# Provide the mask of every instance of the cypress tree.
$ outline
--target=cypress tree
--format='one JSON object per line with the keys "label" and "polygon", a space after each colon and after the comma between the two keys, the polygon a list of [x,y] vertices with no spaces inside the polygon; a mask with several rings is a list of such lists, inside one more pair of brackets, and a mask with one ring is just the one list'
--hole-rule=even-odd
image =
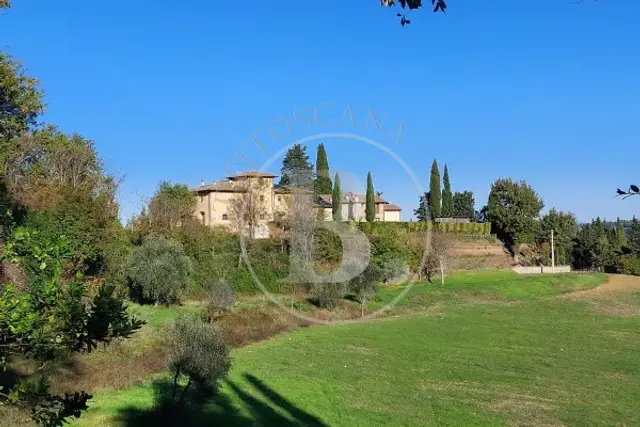
{"label": "cypress tree", "polygon": [[340,178],[337,172],[335,175],[332,192],[332,216],[334,221],[342,221],[342,205],[341,200],[342,202],[342,197],[340,185]]}
{"label": "cypress tree", "polygon": [[443,181],[444,189],[442,195],[442,217],[447,218],[453,217],[453,195],[451,189],[449,174],[447,165],[445,163]]}
{"label": "cypress tree", "polygon": [[365,217],[368,222],[375,222],[375,195],[371,173],[372,172],[368,172],[367,179],[366,200],[365,213]]}
{"label": "cypress tree", "polygon": [[332,191],[332,185],[329,173],[329,167],[327,155],[325,148],[323,143],[319,143],[317,150],[316,167],[315,194],[330,194]]}
{"label": "cypress tree", "polygon": [[430,183],[429,200],[428,199],[430,214],[431,212],[431,219],[440,218],[441,216],[441,187],[439,167],[435,158],[432,164],[430,179]]}

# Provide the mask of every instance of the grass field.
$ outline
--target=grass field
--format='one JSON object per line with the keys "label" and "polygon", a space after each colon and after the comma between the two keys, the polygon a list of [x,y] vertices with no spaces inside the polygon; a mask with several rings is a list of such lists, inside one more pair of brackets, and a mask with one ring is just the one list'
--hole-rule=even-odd
{"label": "grass field", "polygon": [[[623,315],[596,309],[581,299],[559,298],[553,294],[594,287],[603,280],[603,276],[578,275],[572,276],[519,277],[502,273],[486,273],[452,277],[448,286],[416,285],[399,310],[407,313],[366,323],[305,328],[233,351],[233,370],[222,386],[221,396],[206,404],[188,409],[177,419],[154,408],[155,397],[168,379],[163,374],[125,391],[106,391],[96,394],[90,409],[75,426],[211,425],[248,426],[361,426],[384,425],[411,426],[479,426],[510,425],[533,426],[640,426],[637,403],[640,399],[640,317],[629,312]],[[640,294],[631,292],[618,295],[625,306],[640,309]],[[400,289],[389,288],[381,291],[379,305],[392,298]]]}

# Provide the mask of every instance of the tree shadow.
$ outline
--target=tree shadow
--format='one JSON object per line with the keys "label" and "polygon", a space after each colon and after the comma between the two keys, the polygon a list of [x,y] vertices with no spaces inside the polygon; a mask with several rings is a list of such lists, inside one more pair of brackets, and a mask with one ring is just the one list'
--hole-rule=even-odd
{"label": "tree shadow", "polygon": [[303,426],[316,427],[328,426],[316,417],[298,408],[260,380],[249,374],[243,375],[253,387],[258,391],[265,401],[258,399],[250,394],[239,385],[228,379],[226,383],[247,409],[248,414],[241,411],[232,401],[229,396],[218,394],[212,399],[197,399],[188,403],[176,404],[170,399],[172,384],[169,380],[157,380],[153,384],[155,403],[152,409],[144,410],[133,407],[123,408],[116,417],[117,424],[124,427],[173,426],[187,427],[208,426],[223,426],[248,427],[257,425],[268,426],[299,427]]}

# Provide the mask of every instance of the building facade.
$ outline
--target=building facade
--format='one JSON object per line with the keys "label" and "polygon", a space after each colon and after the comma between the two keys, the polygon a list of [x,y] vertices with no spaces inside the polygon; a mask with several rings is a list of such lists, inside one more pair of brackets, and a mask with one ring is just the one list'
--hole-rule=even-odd
{"label": "building facade", "polygon": [[[197,199],[194,215],[206,226],[226,226],[238,232],[245,225],[256,238],[268,237],[268,224],[280,216],[286,216],[290,209],[291,199],[291,191],[285,188],[277,188],[274,184],[275,175],[257,171],[249,171],[226,177],[225,181],[217,181],[210,184],[201,183],[199,187],[191,189]],[[365,221],[366,196],[362,194],[346,193],[341,202],[342,220]],[[377,195],[375,201],[377,221],[401,221],[401,208],[388,202]],[[331,195],[315,196],[308,194],[315,199],[313,204],[323,212],[317,216],[328,221],[332,220],[332,209],[333,203]]]}

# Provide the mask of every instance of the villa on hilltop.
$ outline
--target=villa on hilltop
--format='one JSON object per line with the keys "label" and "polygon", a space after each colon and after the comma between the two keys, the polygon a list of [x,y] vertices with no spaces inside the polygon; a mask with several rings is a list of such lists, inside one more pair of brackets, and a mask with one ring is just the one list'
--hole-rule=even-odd
{"label": "villa on hilltop", "polygon": [[[248,171],[229,176],[225,180],[206,184],[202,180],[200,186],[190,190],[198,197],[194,214],[203,224],[210,226],[217,226],[221,225],[233,228],[233,206],[236,201],[251,196],[254,205],[260,205],[260,220],[254,224],[256,229],[255,237],[269,237],[267,224],[275,220],[278,214],[285,214],[289,209],[291,192],[284,188],[275,187],[274,181],[275,175],[258,171]],[[342,195],[341,207],[343,219],[351,221],[365,221],[365,195],[361,194],[347,193]],[[401,221],[401,208],[388,202],[381,197],[375,196],[375,203],[376,221]],[[332,220],[332,212],[333,200],[330,194],[314,196],[315,205],[323,211],[323,215],[318,215],[326,221]]]}

